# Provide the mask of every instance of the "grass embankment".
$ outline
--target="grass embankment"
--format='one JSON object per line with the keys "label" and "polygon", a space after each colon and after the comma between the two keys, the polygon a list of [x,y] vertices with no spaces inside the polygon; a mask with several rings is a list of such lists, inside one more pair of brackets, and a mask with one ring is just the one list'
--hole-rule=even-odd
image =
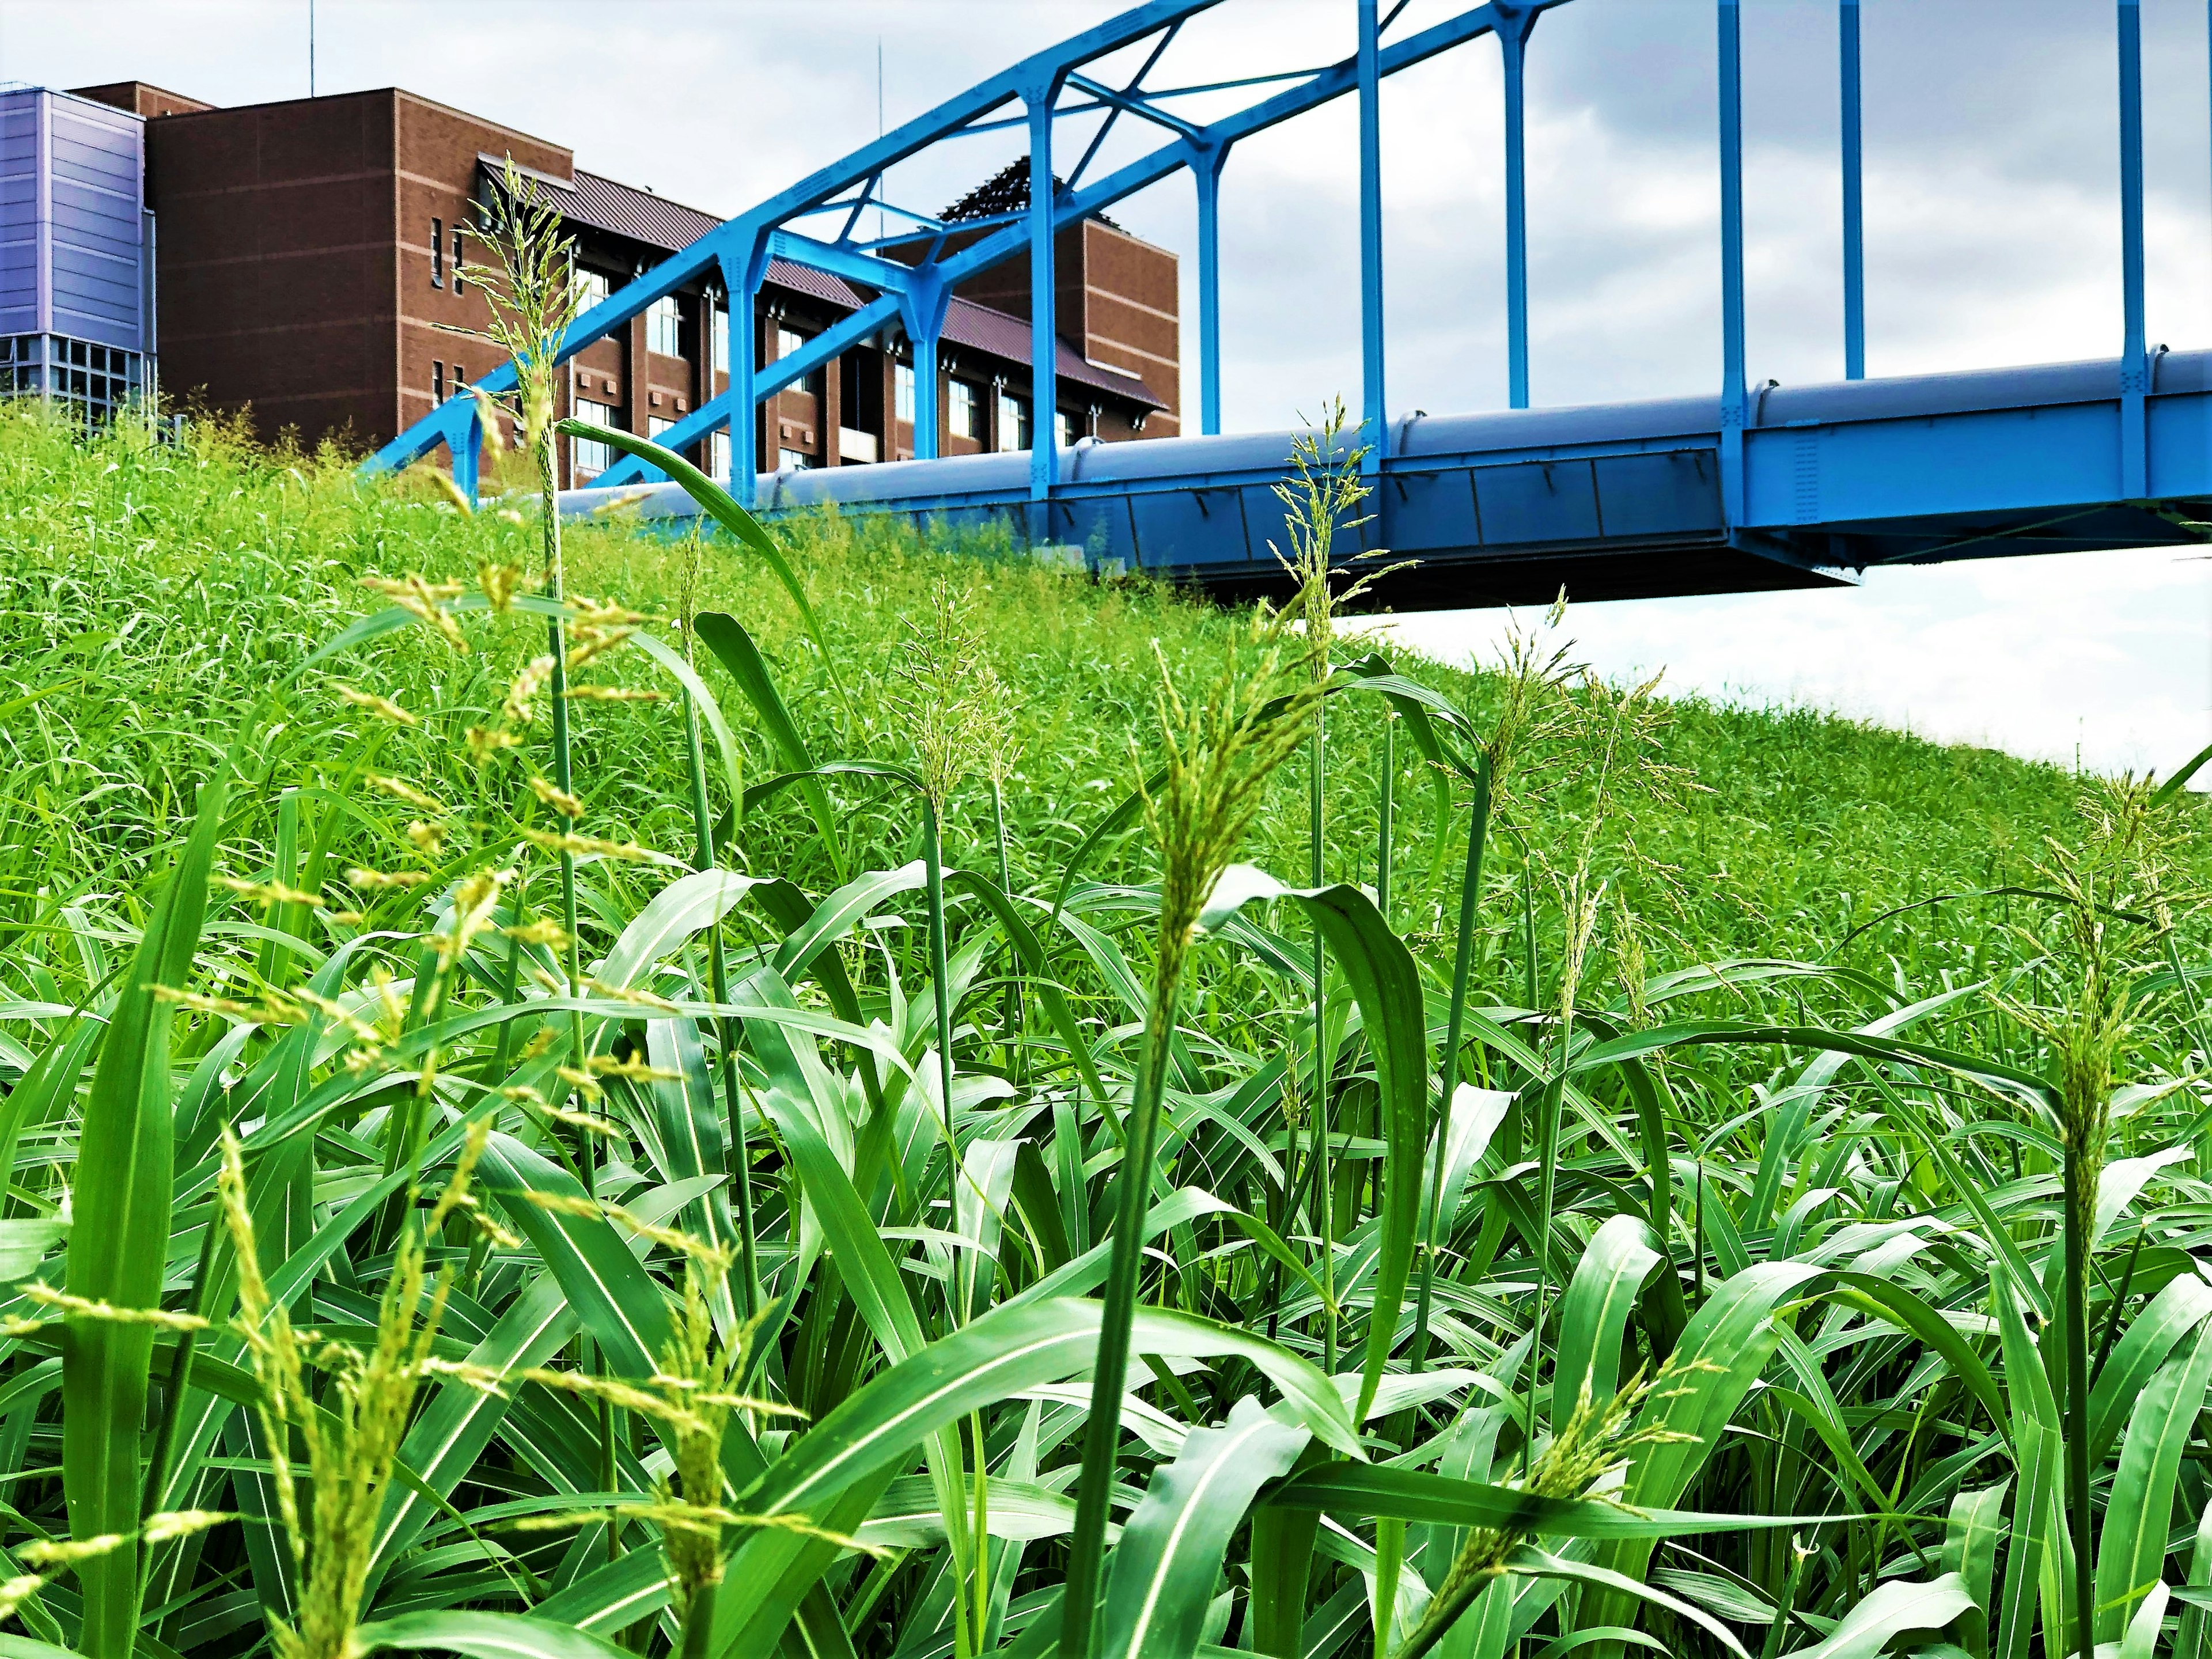
{"label": "grass embankment", "polygon": [[[195,789],[252,703],[319,644],[376,603],[360,579],[404,574],[471,581],[482,561],[532,565],[536,531],[490,511],[466,520],[428,488],[364,486],[329,458],[269,461],[204,430],[184,449],[114,441],[88,451],[32,418],[0,420],[0,920],[21,927],[81,895],[127,895],[188,821]],[[758,638],[816,757],[911,757],[892,684],[910,627],[948,589],[1016,696],[1007,815],[1017,888],[1048,887],[1073,846],[1133,783],[1154,726],[1155,647],[1182,684],[1207,679],[1235,621],[1206,603],[1149,585],[1095,585],[984,547],[945,548],[869,525],[811,520],[783,528],[849,693],[841,697],[782,586],[725,538],[710,541],[696,605],[734,613]],[[1626,872],[1621,897],[1674,943],[1654,956],[1826,957],[1856,928],[1897,904],[2019,880],[2072,819],[2075,782],[2062,770],[1983,750],[1946,746],[1810,712],[1726,708],[1688,700],[1668,704],[1664,753],[1698,786],[1665,805],[1632,800],[1617,807],[1620,836],[1679,878],[1654,888],[1650,872]],[[468,788],[469,758],[441,732],[397,732],[314,687],[286,699],[280,729],[256,746],[254,773],[270,788],[330,788],[358,808],[333,854],[368,864],[406,854],[404,807],[368,808],[348,778],[362,765]],[[667,708],[596,706],[577,721],[578,768],[595,826],[680,851],[691,831],[684,757]],[[512,623],[458,657],[428,636],[401,635],[343,673],[409,706],[483,716],[541,642],[535,627]],[[571,530],[569,580],[574,590],[665,617],[678,603],[689,556],[679,544],[618,522]],[[1431,779],[1412,745],[1400,743],[1393,914],[1417,935],[1443,932],[1458,872],[1437,855]],[[1370,702],[1333,720],[1330,817],[1343,850],[1333,876],[1374,884],[1380,706]],[[811,820],[789,793],[749,822],[741,854],[749,866],[807,881],[827,873]],[[854,869],[911,856],[913,826],[856,787],[838,791]],[[1561,864],[1573,838],[1578,780],[1565,779],[1561,799],[1517,815],[1541,860]],[[1393,653],[1480,720],[1498,696],[1497,676]],[[951,803],[951,857],[992,857],[988,795],[977,783]],[[1304,867],[1303,812],[1263,816],[1252,858],[1286,874]],[[751,781],[781,769],[745,702],[713,664],[702,671],[745,740]],[[1923,929],[1900,926],[1862,935],[1850,958],[1872,964],[1893,951],[1916,981],[1930,970]],[[1493,955],[1519,921],[1516,855],[1498,862],[1486,915]],[[1978,948],[2001,903],[1947,909],[1946,949]],[[1095,874],[1144,868],[1145,849],[1124,842]],[[1557,932],[1557,896],[1540,881],[1539,933]],[[1301,784],[1287,775],[1275,787],[1285,807],[1302,802]],[[1975,972],[1972,954],[1939,966]]]}

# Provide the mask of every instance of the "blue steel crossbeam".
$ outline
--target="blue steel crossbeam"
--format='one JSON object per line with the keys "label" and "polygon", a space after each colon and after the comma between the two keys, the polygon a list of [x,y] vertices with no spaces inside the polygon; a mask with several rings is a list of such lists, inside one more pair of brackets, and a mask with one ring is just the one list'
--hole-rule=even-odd
{"label": "blue steel crossbeam", "polygon": [[[1357,27],[1352,56],[1314,69],[1168,86],[1149,84],[1185,21],[1222,0],[1153,0],[992,77],[718,228],[579,319],[559,349],[565,359],[676,289],[719,273],[736,317],[749,317],[770,258],[812,267],[875,296],[790,356],[761,366],[752,329],[732,328],[732,384],[661,436],[675,450],[729,430],[733,492],[773,514],[824,504],[963,526],[1003,520],[1018,538],[1235,589],[1270,583],[1280,516],[1269,495],[1294,434],[1220,438],[1218,194],[1225,160],[1239,141],[1344,96],[1358,100],[1362,441],[1381,503],[1365,540],[1421,562],[1384,597],[1402,607],[1544,598],[1565,578],[1585,598],[1844,581],[1870,563],[1926,562],[2019,551],[2190,544],[2212,505],[2212,356],[2149,350],[2144,330],[2140,0],[2116,0],[2122,355],[2102,362],[1872,381],[1866,375],[1860,0],[1837,0],[1844,380],[1832,386],[1753,392],[1746,374],[1741,0],[1717,0],[1722,356],[1717,396],[1565,410],[1529,410],[1524,69],[1536,21],[1564,0],[1490,0],[1417,31],[1392,31],[1406,1],[1345,0]],[[1507,412],[1386,422],[1380,89],[1389,76],[1485,35],[1496,37],[1504,70]],[[1060,450],[1054,428],[1055,233],[1187,169],[1198,207],[1199,437]],[[917,459],[812,474],[759,473],[755,412],[764,399],[894,326],[913,348]],[[986,270],[1027,256],[1036,419],[1029,453],[936,459],[937,341],[953,290]],[[1030,179],[1050,181],[1061,127],[1085,116],[1099,123],[1066,177],[1014,212],[951,224],[884,198],[886,170],[942,141],[1018,127],[1027,137]],[[370,469],[404,465],[442,443],[453,451],[457,482],[473,491],[480,433],[473,399],[455,398],[372,457]],[[1094,179],[1091,165],[1123,117],[1163,141]],[[659,475],[625,457],[572,503],[591,507]],[[1202,121],[1170,106],[1232,93],[1249,100]],[[853,233],[871,204],[905,227],[867,241]],[[685,512],[681,494],[661,486],[641,497],[648,516]],[[1100,66],[1125,50],[1142,61],[1125,79]],[[511,368],[478,383],[495,394],[512,385]]]}

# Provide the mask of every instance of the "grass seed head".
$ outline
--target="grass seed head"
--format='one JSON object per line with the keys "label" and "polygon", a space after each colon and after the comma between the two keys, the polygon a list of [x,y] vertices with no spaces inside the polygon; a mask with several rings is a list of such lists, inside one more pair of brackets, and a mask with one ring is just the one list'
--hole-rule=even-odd
{"label": "grass seed head", "polygon": [[516,370],[520,449],[533,455],[550,455],[559,374],[556,356],[558,342],[577,314],[583,293],[575,271],[574,244],[561,235],[560,210],[537,181],[522,173],[509,155],[480,204],[475,240],[489,255],[489,264],[470,264],[463,273],[485,289],[493,318],[487,335],[511,358]]}
{"label": "grass seed head", "polygon": [[981,754],[988,754],[1004,690],[994,673],[988,676],[982,635],[963,595],[950,580],[939,580],[919,615],[907,617],[905,640],[892,673],[896,688],[888,699],[901,724],[910,734],[924,790],[939,811]]}
{"label": "grass seed head", "polygon": [[1221,673],[1206,698],[1185,702],[1155,643],[1159,674],[1156,699],[1165,757],[1161,786],[1144,794],[1145,817],[1159,849],[1163,870],[1159,947],[1161,960],[1156,997],[1171,999],[1188,950],[1190,936],[1217,880],[1231,862],[1263,803],[1269,777],[1306,740],[1323,695],[1323,679],[1304,671],[1318,650],[1310,635],[1301,642],[1286,631],[1282,616],[1261,611],[1253,617],[1245,649],[1258,658],[1249,674],[1240,670],[1238,642],[1231,641]]}
{"label": "grass seed head", "polygon": [[418,725],[417,717],[391,699],[344,684],[337,684],[333,688],[339,697],[349,705],[365,709],[392,723],[404,726]]}

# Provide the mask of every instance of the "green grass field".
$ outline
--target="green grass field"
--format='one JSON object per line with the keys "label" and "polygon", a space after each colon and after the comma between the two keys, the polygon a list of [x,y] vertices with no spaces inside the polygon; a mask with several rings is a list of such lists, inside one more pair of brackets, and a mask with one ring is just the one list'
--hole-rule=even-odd
{"label": "green grass field", "polygon": [[[793,581],[739,538],[661,537],[616,516],[568,528],[563,600],[540,601],[541,524],[527,495],[467,515],[420,479],[364,485],[336,457],[260,454],[210,427],[171,446],[0,415],[0,1652],[342,1659],[385,1648],[583,1659],[614,1652],[871,1658],[1671,1655],[2205,1655],[2212,1586],[2212,1245],[2201,801],[1796,710],[1741,709],[1335,641],[1326,696],[1299,678],[1311,636],[1279,632],[1271,681],[1244,616],[1143,582],[1094,583],[1000,544],[937,543],[834,518],[775,527]],[[1068,1585],[1097,1578],[1097,1618],[1064,1620]],[[579,696],[539,669],[553,624]]]}

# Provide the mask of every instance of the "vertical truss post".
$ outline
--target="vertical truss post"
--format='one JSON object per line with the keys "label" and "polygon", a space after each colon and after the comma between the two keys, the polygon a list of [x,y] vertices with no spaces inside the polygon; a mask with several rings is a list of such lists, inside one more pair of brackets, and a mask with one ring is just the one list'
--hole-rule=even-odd
{"label": "vertical truss post", "polygon": [[1360,441],[1366,452],[1362,471],[1379,474],[1386,434],[1379,112],[1379,56],[1377,0],[1358,0],[1357,73],[1358,105],[1360,295],[1363,373],[1363,402]]}
{"label": "vertical truss post", "polygon": [[1525,49],[1537,15],[1520,6],[1500,3],[1492,8],[1500,15],[1497,33],[1503,59],[1504,103],[1505,217],[1509,407],[1522,410],[1529,406],[1524,125],[1524,83]]}
{"label": "vertical truss post", "polygon": [[1747,404],[1742,204],[1741,13],[1739,0],[1718,0],[1718,78],[1723,374],[1720,401],[1720,455],[1724,518],[1730,529],[1741,527],[1746,514],[1744,453]]}
{"label": "vertical truss post", "polygon": [[939,459],[940,421],[939,387],[940,374],[939,330],[932,327],[919,331],[909,331],[915,380],[915,459],[926,460]]}
{"label": "vertical truss post", "polygon": [[2118,0],[2118,98],[2124,303],[2124,335],[2120,367],[2121,430],[2121,496],[2138,501],[2149,495],[2147,434],[2147,398],[2148,385],[2145,312],[2140,0]]}
{"label": "vertical truss post", "polygon": [[465,396],[451,400],[458,407],[447,432],[452,465],[452,475],[457,489],[470,503],[478,501],[481,454],[484,437],[480,410],[473,398]]}
{"label": "vertical truss post", "polygon": [[740,261],[726,251],[716,256],[728,295],[732,407],[729,421],[730,495],[748,508],[755,504],[760,457],[757,452],[760,428],[757,386],[759,340],[757,299],[767,266],[767,235],[756,230]]}
{"label": "vertical truss post", "polygon": [[[933,259],[915,267],[899,301],[902,319],[913,349],[915,390],[915,459],[938,459],[940,421],[939,391],[939,340],[951,294],[939,264]],[[896,453],[896,411],[887,424],[889,447]]]}
{"label": "vertical truss post", "polygon": [[[1054,186],[1052,151],[1054,107],[1060,83],[1056,79],[1025,90],[1030,138],[1030,197],[1027,228],[1030,243],[1032,375],[1032,440],[1030,455],[1030,498],[1033,503],[1048,502],[1057,469],[1057,410]],[[1046,521],[1031,524],[1032,541],[1049,540],[1048,510]]]}
{"label": "vertical truss post", "polygon": [[1861,0],[1839,0],[1839,86],[1842,192],[1843,276],[1845,379],[1854,380],[1865,378],[1863,195],[1863,107],[1861,68]]}
{"label": "vertical truss post", "polygon": [[1206,436],[1220,432],[1218,206],[1219,179],[1228,148],[1217,143],[1194,145],[1191,168],[1196,185],[1197,209],[1200,432]]}

